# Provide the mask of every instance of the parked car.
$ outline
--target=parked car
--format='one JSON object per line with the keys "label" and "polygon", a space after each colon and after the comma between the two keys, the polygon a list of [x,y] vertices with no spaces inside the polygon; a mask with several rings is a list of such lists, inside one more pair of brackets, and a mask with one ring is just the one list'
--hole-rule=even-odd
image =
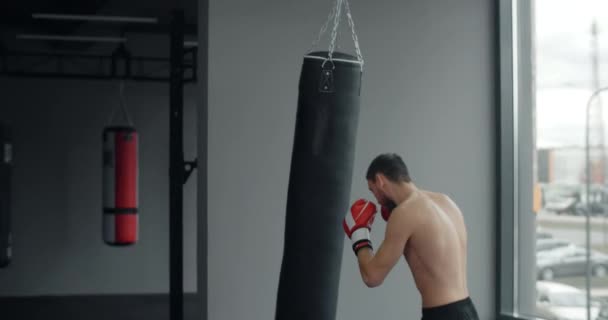
{"label": "parked car", "polygon": [[546,260],[548,258],[559,258],[572,253],[578,250],[584,250],[584,248],[574,244],[570,244],[566,246],[562,246],[548,250],[537,251],[536,254],[537,263],[542,260]]}
{"label": "parked car", "polygon": [[[576,245],[571,245],[537,253],[537,274],[539,280],[551,280],[558,277],[577,276],[582,276],[586,275],[587,269],[587,249]],[[608,273],[608,255],[592,250],[590,258],[592,275],[596,277],[605,277]]]}
{"label": "parked car", "polygon": [[[537,293],[536,297],[537,315],[538,316],[548,320],[587,320],[587,299],[584,291],[572,286],[555,282],[543,281],[537,281],[536,286]],[[596,300],[591,300],[591,319],[596,320],[608,320],[608,307],[603,303]]]}
{"label": "parked car", "polygon": [[593,216],[602,215],[608,213],[608,187],[601,185],[595,185],[591,186],[590,202],[587,206],[587,196],[585,186],[577,184],[547,184],[542,187],[543,197],[543,210],[557,214],[578,215],[585,215],[588,210]]}
{"label": "parked car", "polygon": [[545,239],[538,239],[536,242],[536,252],[539,253],[539,252],[551,250],[560,248],[572,245],[572,243],[568,241],[559,239],[551,238],[547,238]]}
{"label": "parked car", "polygon": [[553,238],[553,235],[551,233],[541,230],[543,229],[538,228],[536,234],[536,238],[537,240],[544,239],[549,239]]}
{"label": "parked car", "polygon": [[561,214],[576,215],[580,215],[581,213],[579,203],[579,199],[574,197],[564,197],[566,198],[557,199],[551,202],[549,202],[545,205],[544,209],[559,215]]}
{"label": "parked car", "polygon": [[579,213],[577,206],[580,200],[581,185],[575,184],[548,184],[543,187],[544,210],[558,214],[568,214],[575,215]]}

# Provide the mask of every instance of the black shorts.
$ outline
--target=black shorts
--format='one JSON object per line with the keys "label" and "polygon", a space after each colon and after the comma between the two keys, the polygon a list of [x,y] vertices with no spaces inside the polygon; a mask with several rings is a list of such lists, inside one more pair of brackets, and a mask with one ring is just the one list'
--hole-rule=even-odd
{"label": "black shorts", "polygon": [[427,308],[422,308],[422,320],[479,320],[479,318],[475,307],[469,296],[468,298],[444,305],[435,307]]}

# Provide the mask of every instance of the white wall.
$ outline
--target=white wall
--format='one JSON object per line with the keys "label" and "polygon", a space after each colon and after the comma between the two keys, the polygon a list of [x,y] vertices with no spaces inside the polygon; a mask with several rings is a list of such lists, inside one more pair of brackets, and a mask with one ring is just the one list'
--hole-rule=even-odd
{"label": "white wall", "polygon": [[[166,293],[169,289],[169,204],[168,200],[169,144],[169,84],[127,83],[125,93],[128,107],[140,135],[140,241],[136,246],[125,248],[108,247],[102,242],[101,165],[101,133],[112,108],[118,107],[118,82],[99,81],[10,79],[0,79],[0,95],[3,101],[0,110],[0,119],[11,125],[13,130],[15,155],[13,213],[14,247],[14,260],[8,269],[0,269],[0,296],[148,293]],[[192,177],[184,189],[185,239],[184,285],[187,292],[196,291],[196,178]],[[188,86],[185,98],[185,159],[194,159],[196,155],[196,108],[193,86]]]}
{"label": "white wall", "polygon": [[[401,1],[393,0],[366,2],[352,0],[351,5],[366,65],[363,80],[361,111],[356,150],[352,197],[371,197],[363,177],[370,160],[379,153],[390,151],[402,154],[419,186],[450,194],[463,209],[469,232],[469,283],[472,296],[478,307],[481,319],[492,319],[494,308],[494,126],[494,59],[492,49],[494,39],[493,0],[430,1]],[[243,1],[210,1],[209,56],[208,203],[209,260],[208,271],[209,319],[273,319],[283,246],[284,220],[297,99],[297,86],[302,58],[329,13],[330,1],[271,0],[261,2]],[[420,299],[405,263],[400,263],[381,287],[369,290],[361,281],[352,251],[345,244],[337,319],[413,319],[420,316]],[[347,29],[342,29],[342,49],[354,52]],[[379,243],[383,236],[384,222],[378,221],[373,231],[374,242]]]}

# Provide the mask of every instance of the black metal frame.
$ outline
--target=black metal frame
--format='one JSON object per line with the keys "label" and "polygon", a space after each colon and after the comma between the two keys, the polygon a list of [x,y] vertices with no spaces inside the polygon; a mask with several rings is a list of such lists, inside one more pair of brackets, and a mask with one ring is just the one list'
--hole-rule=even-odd
{"label": "black metal frame", "polygon": [[[147,82],[169,82],[174,80],[169,70],[174,62],[172,58],[147,56],[133,56],[123,45],[119,45],[117,49],[110,55],[90,54],[82,54],[70,52],[42,52],[12,51],[0,46],[0,76],[19,77],[51,78],[105,80],[124,79]],[[182,49],[183,60],[180,64],[183,74],[183,82],[190,83],[197,81],[197,47]],[[82,69],[86,64],[86,69],[95,71],[78,72],[69,66],[70,63],[80,62]],[[167,69],[165,76],[151,75],[147,69],[156,70]],[[37,70],[28,69],[33,65]]]}
{"label": "black metal frame", "polygon": [[184,312],[183,307],[183,189],[185,170],[183,143],[183,70],[182,62],[184,51],[183,47],[184,35],[184,16],[183,11],[175,11],[171,25],[171,53],[170,58],[171,62],[170,81],[170,135],[171,139],[170,148],[170,253],[170,319],[183,319]]}
{"label": "black metal frame", "polygon": [[[121,45],[110,55],[89,55],[64,52],[34,52],[12,51],[0,46],[0,77],[15,77],[107,80],[123,79],[144,82],[168,82],[170,87],[170,193],[169,197],[170,215],[170,320],[182,320],[184,316],[183,265],[183,186],[197,166],[197,158],[193,161],[184,161],[183,128],[184,84],[197,82],[197,47],[184,48],[184,34],[194,28],[185,23],[183,10],[173,10],[170,29],[170,57],[134,57]],[[146,63],[158,63],[170,66],[168,74],[163,76],[150,76],[133,66]],[[65,64],[77,60],[97,64],[96,72],[76,72],[68,70]],[[36,71],[24,69],[24,62],[30,62],[26,65],[46,65],[46,69]],[[166,29],[157,27],[155,30],[160,34],[167,34]],[[47,64],[52,64],[50,71]],[[189,76],[184,75],[189,71]]]}

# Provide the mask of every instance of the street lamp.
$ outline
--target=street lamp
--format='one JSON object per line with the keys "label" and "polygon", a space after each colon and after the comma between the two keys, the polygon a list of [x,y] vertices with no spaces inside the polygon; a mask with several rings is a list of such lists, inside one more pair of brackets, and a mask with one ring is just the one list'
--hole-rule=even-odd
{"label": "street lamp", "polygon": [[593,93],[588,100],[586,108],[585,141],[586,174],[586,205],[587,209],[586,216],[586,244],[587,248],[586,257],[586,282],[587,304],[587,319],[591,319],[590,311],[591,309],[591,263],[590,265],[591,252],[590,217],[591,207],[590,203],[591,181],[590,148],[590,111],[592,103],[601,93],[608,91],[608,87],[603,87],[593,92]]}

